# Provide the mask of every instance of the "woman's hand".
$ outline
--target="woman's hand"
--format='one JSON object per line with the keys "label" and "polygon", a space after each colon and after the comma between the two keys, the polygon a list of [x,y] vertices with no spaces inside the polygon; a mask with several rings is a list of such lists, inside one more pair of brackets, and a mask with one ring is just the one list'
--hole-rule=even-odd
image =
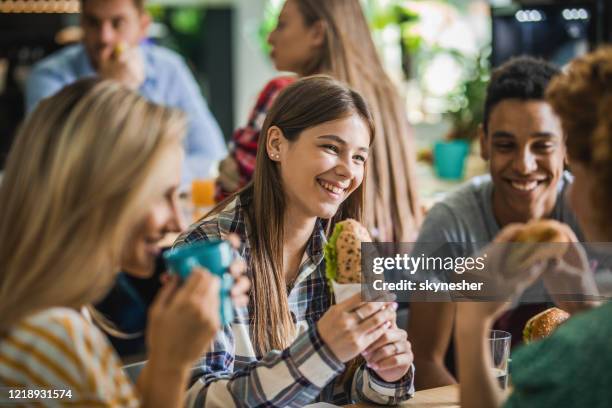
{"label": "woman's hand", "polygon": [[394,302],[361,302],[361,292],[344,301],[331,307],[321,318],[317,323],[317,329],[321,338],[339,360],[344,363],[354,358],[383,335],[395,320],[395,311],[391,306]]}
{"label": "woman's hand", "polygon": [[568,247],[563,257],[550,263],[542,276],[546,288],[549,293],[557,305],[571,314],[596,307],[601,303],[597,300],[599,293],[595,280],[586,252],[569,226],[562,225],[564,233],[569,239]]}
{"label": "woman's hand", "polygon": [[201,268],[195,268],[182,286],[178,286],[178,277],[174,275],[169,276],[154,301],[149,311],[147,331],[146,335],[150,359],[155,361],[159,366],[180,368],[189,366],[206,351],[219,328],[219,301],[220,279]]}
{"label": "woman's hand", "polygon": [[142,399],[142,405],[148,407],[184,407],[184,397],[192,364],[207,348],[219,327],[219,301],[220,279],[200,268],[194,268],[190,276],[180,288],[178,284],[178,277],[174,275],[165,276],[162,287],[149,310],[148,324],[146,336],[149,359],[139,376],[136,384]]}
{"label": "woman's hand", "polygon": [[[246,263],[241,259],[237,259],[232,262],[229,268],[230,273],[234,279],[234,285],[233,285],[230,293],[233,304],[237,307],[244,307],[248,305],[249,299],[249,294],[251,283],[249,279],[245,275],[247,268]],[[231,234],[226,238],[235,249],[239,249],[241,242],[239,236],[236,234]]]}
{"label": "woman's hand", "polygon": [[[386,330],[381,337],[368,347],[362,354],[370,368],[375,371],[380,378],[387,382],[394,382],[399,380],[407,373],[411,366],[414,359],[410,343],[407,339],[407,331],[398,328],[395,321],[394,321],[389,329]],[[394,304],[390,307],[396,308],[398,304]]]}
{"label": "woman's hand", "polygon": [[[474,257],[485,259],[483,268],[479,269],[475,267],[456,277],[483,284],[483,290],[474,296],[475,302],[457,302],[457,313],[469,320],[476,321],[492,320],[498,317],[510,306],[511,302],[520,296],[526,288],[533,284],[542,274],[546,268],[548,262],[537,255],[537,247],[527,259],[516,256],[517,245],[530,245],[513,243],[516,234],[525,226],[521,224],[510,224],[500,231],[492,243],[477,253]],[[493,301],[480,301],[479,297],[483,295],[497,300]],[[465,297],[470,300],[470,293]]]}

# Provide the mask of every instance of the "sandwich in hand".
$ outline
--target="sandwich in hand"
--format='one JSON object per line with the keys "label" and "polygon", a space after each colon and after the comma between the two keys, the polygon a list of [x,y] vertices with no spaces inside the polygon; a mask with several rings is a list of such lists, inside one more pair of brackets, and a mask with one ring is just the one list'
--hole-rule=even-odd
{"label": "sandwich in hand", "polygon": [[526,224],[519,233],[515,236],[514,241],[516,242],[529,243],[566,243],[570,241],[564,231],[564,225],[556,220],[547,220],[538,220],[532,221]]}
{"label": "sandwich in hand", "polygon": [[523,339],[525,343],[527,343],[547,337],[560,325],[566,321],[570,316],[567,312],[555,307],[546,310],[534,316],[528,320],[523,331]]}
{"label": "sandwich in hand", "polygon": [[[342,301],[339,297],[345,299],[360,291],[361,275],[361,242],[371,242],[371,238],[367,230],[358,222],[352,219],[347,219],[336,224],[332,235],[324,248],[324,255],[326,263],[326,277],[330,281],[338,303]],[[345,288],[341,285],[349,285]]]}
{"label": "sandwich in hand", "polygon": [[528,264],[532,264],[536,262],[562,258],[566,252],[569,246],[566,244],[570,242],[569,235],[565,232],[566,226],[558,221],[550,220],[535,220],[524,225],[521,230],[517,233],[512,241],[518,244],[523,244],[514,246],[509,260],[513,265]]}

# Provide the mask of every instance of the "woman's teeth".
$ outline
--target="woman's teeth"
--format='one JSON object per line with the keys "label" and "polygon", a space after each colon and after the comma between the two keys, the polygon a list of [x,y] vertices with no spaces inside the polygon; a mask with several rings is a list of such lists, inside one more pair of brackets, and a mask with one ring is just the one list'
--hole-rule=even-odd
{"label": "woman's teeth", "polygon": [[320,185],[327,190],[336,194],[340,194],[345,191],[344,190],[344,189],[334,186],[331,184],[321,180],[318,180]]}
{"label": "woman's teeth", "polygon": [[523,191],[530,191],[534,189],[538,186],[538,181],[522,182],[512,181],[511,183],[512,187],[518,190]]}

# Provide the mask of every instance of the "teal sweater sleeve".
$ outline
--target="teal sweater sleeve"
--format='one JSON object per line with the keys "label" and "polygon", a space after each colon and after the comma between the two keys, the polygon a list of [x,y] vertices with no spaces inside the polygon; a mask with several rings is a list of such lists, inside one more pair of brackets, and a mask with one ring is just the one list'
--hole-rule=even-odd
{"label": "teal sweater sleeve", "polygon": [[513,392],[506,402],[504,407],[612,407],[612,302],[593,310],[573,317],[548,338],[521,348],[513,356],[511,377]]}

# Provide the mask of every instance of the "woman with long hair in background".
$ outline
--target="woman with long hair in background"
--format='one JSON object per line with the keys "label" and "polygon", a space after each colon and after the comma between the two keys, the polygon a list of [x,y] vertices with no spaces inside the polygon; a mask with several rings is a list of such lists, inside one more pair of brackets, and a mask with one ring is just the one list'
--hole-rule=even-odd
{"label": "woman with long hair in background", "polygon": [[117,83],[87,79],[68,86],[54,96],[42,101],[20,129],[10,153],[0,191],[0,357],[0,403],[32,403],[37,399],[42,405],[178,407],[182,405],[192,363],[209,345],[219,326],[219,279],[198,269],[179,288],[175,276],[165,283],[150,309],[147,333],[148,362],[134,387],[122,370],[119,359],[103,334],[83,311],[102,297],[111,287],[119,270],[126,268],[145,277],[151,274],[159,251],[158,243],[166,232],[179,230],[181,223],[177,202],[183,156],[182,137],[185,131],[185,119],[183,113],[151,103]]}
{"label": "woman with long hair in background", "polygon": [[[365,224],[375,240],[382,241],[408,242],[415,238],[422,217],[417,197],[415,182],[415,150],[412,132],[407,120],[404,104],[394,85],[384,70],[374,44],[359,0],[287,0],[281,11],[276,29],[271,33],[268,40],[272,48],[271,56],[277,70],[292,72],[301,77],[316,74],[326,74],[346,83],[362,95],[369,105],[376,128],[377,134],[372,147],[370,161],[370,175],[366,188],[364,215]],[[229,158],[223,161],[220,167],[219,188],[221,198],[243,186],[252,178],[261,126],[272,102],[280,90],[292,82],[290,78],[277,78],[270,82],[261,94],[245,128],[238,129],[233,136],[235,148]]]}

